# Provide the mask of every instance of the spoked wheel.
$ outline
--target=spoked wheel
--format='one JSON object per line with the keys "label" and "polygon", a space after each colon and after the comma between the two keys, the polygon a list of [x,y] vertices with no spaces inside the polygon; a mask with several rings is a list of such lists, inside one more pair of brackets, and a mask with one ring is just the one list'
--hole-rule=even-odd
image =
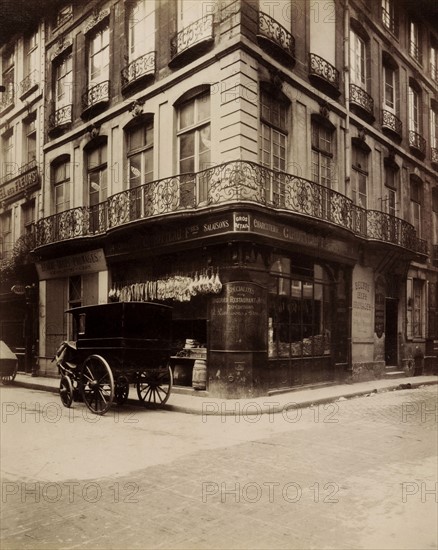
{"label": "spoked wheel", "polygon": [[1,381],[3,385],[7,385],[12,383],[15,379],[17,373],[18,367],[16,364],[13,370],[12,370],[10,374],[5,375],[1,376]]}
{"label": "spoked wheel", "polygon": [[83,400],[89,409],[96,414],[101,415],[105,414],[110,408],[114,398],[114,380],[112,372],[109,365],[105,359],[98,355],[91,355],[83,362],[81,373],[81,391]]}
{"label": "spoked wheel", "polygon": [[127,401],[129,393],[129,383],[128,379],[124,376],[119,376],[116,381],[115,394],[115,399],[118,405],[123,405]]}
{"label": "spoked wheel", "polygon": [[137,382],[137,391],[139,399],[146,406],[157,406],[164,405],[167,401],[170,395],[173,383],[173,375],[170,366],[166,366],[159,369],[154,369],[140,373]]}
{"label": "spoked wheel", "polygon": [[70,408],[73,401],[73,385],[71,380],[69,376],[63,375],[61,378],[59,392],[62,403],[66,408]]}

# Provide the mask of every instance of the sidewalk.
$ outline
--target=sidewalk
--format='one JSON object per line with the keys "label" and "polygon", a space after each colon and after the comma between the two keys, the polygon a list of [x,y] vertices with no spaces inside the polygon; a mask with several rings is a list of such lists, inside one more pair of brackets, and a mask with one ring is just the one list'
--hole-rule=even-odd
{"label": "sidewalk", "polygon": [[[210,397],[203,391],[201,396],[187,388],[174,387],[167,403],[162,408],[166,410],[191,414],[216,415],[228,416],[241,415],[246,416],[250,415],[271,414],[280,413],[290,407],[308,407],[314,404],[322,404],[350,398],[401,389],[414,389],[424,385],[438,384],[438,376],[434,375],[406,377],[395,379],[385,379],[349,384],[343,384],[320,387],[298,389],[279,394],[245,399],[223,399]],[[14,385],[58,394],[59,384],[59,378],[34,377],[24,374],[17,374]],[[128,402],[129,405],[140,406],[135,389],[131,385]]]}

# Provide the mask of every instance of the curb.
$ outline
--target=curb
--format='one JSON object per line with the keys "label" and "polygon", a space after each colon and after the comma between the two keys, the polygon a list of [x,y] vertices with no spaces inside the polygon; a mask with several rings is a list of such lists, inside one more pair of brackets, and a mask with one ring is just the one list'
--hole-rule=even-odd
{"label": "curb", "polygon": [[[434,385],[438,385],[438,380],[404,384],[400,383],[375,390],[361,390],[356,392],[345,394],[342,393],[334,396],[317,398],[301,402],[291,400],[283,405],[274,401],[269,401],[273,396],[266,396],[267,402],[272,404],[272,406],[264,407],[256,401],[247,400],[243,403],[236,401],[228,403],[230,409],[222,411],[222,407],[219,404],[227,403],[227,400],[220,400],[214,399],[208,404],[216,406],[214,410],[206,411],[203,406],[206,402],[202,403],[201,408],[195,408],[185,405],[176,405],[165,403],[159,410],[206,416],[258,416],[266,414],[278,414],[291,408],[298,409],[308,408],[316,404],[326,404],[338,401],[341,399],[346,400],[366,395],[384,393],[391,391],[405,389],[415,389],[422,386]],[[58,394],[58,388],[51,385],[43,385],[25,381],[14,381],[15,386]],[[126,403],[129,405],[139,407],[144,409],[157,410],[153,407],[149,407],[140,405],[138,400],[134,399],[128,399]],[[245,410],[249,405],[253,405],[249,411]],[[234,411],[230,408],[234,406]],[[409,385],[411,387],[402,387]]]}

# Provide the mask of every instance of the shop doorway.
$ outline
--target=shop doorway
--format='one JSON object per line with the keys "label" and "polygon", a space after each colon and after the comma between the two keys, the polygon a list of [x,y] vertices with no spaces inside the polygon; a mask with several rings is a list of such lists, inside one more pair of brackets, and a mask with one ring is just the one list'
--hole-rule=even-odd
{"label": "shop doorway", "polygon": [[393,366],[398,364],[397,342],[398,330],[398,299],[386,298],[385,307],[385,357],[386,365]]}

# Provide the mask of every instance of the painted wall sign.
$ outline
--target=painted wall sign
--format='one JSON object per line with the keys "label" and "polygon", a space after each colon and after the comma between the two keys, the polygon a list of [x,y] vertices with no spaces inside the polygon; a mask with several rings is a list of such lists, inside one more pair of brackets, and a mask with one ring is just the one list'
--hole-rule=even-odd
{"label": "painted wall sign", "polygon": [[385,328],[385,307],[386,287],[386,283],[384,278],[380,276],[376,279],[375,286],[375,332],[379,339],[381,338],[384,332]]}
{"label": "painted wall sign", "polygon": [[353,271],[352,292],[352,335],[353,339],[369,339],[373,337],[374,305],[373,301],[374,281],[371,269],[356,265]]}
{"label": "painted wall sign", "polygon": [[74,275],[92,273],[106,270],[107,268],[103,249],[97,249],[92,251],[41,262],[36,263],[36,265],[40,281],[41,280],[60,278]]}
{"label": "painted wall sign", "polygon": [[226,282],[220,295],[211,298],[210,348],[214,350],[243,351],[247,350],[256,351],[267,351],[267,324],[266,303],[267,297],[265,288],[252,282]]}
{"label": "painted wall sign", "polygon": [[38,185],[40,181],[39,178],[38,170],[36,167],[21,175],[6,183],[0,187],[0,200],[8,200],[17,196],[25,192]]}

